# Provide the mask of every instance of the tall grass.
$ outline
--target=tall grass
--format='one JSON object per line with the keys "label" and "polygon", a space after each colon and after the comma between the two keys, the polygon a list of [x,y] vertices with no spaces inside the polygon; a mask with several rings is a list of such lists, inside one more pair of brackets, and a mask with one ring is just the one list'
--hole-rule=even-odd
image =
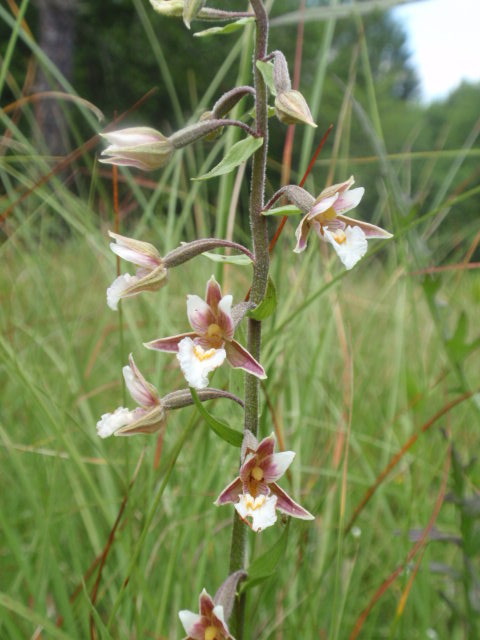
{"label": "tall grass", "polygon": [[[479,447],[479,372],[475,348],[480,284],[477,270],[461,267],[478,229],[459,226],[454,247],[448,234],[428,235],[446,216],[455,216],[455,199],[469,199],[477,190],[454,195],[461,156],[452,157],[449,180],[432,209],[412,209],[411,171],[424,171],[428,181],[428,163],[451,158],[447,149],[419,159],[409,147],[398,160],[385,146],[372,82],[367,106],[349,100],[340,126],[347,137],[352,124],[364,128],[370,161],[378,164],[378,206],[371,216],[395,232],[395,240],[368,255],[354,271],[345,273],[312,241],[301,261],[294,257],[291,223],[276,247],[271,268],[280,304],[266,324],[263,363],[270,374],[264,385],[261,430],[298,452],[288,481],[301,503],[317,516],[314,524],[291,522],[284,560],[248,601],[246,637],[266,639],[429,638],[474,639],[479,626],[475,563],[478,559],[478,466],[463,467]],[[35,118],[30,103],[0,111],[4,133],[0,163],[4,239],[0,251],[1,339],[0,500],[0,637],[13,640],[27,638],[180,638],[177,610],[196,607],[196,595],[204,586],[212,593],[227,572],[231,514],[227,507],[216,509],[211,504],[237,468],[237,453],[212,436],[194,408],[171,413],[164,436],[100,440],[94,430],[100,415],[124,403],[120,372],[130,350],[151,381],[166,392],[184,385],[173,358],[141,350],[139,343],[186,329],[185,294],[200,293],[215,266],[202,256],[171,274],[168,288],[125,302],[120,316],[105,306],[105,288],[115,276],[115,259],[109,251],[105,230],[113,226],[111,173],[95,164],[91,150],[59,166],[34,139]],[[199,145],[180,154],[157,177],[120,171],[121,229],[153,242],[163,253],[198,232],[224,234],[234,221],[234,238],[245,240],[240,217],[243,193],[236,196],[235,175],[224,176],[217,185],[189,181],[214,163],[226,142],[223,138],[210,147]],[[313,191],[321,191],[325,163],[336,163],[335,181],[353,169],[360,185],[364,158],[348,158],[348,139],[342,139],[333,158],[322,157],[309,178]],[[252,38],[248,30],[232,39],[232,53],[221,70],[225,75],[240,67],[239,81],[244,83]],[[228,267],[217,274],[238,301],[245,295],[248,279],[240,267]],[[141,3],[134,2],[164,77],[169,73],[158,38]],[[285,528],[276,526],[251,539],[251,554],[256,557],[272,547]],[[16,41],[14,23],[39,63],[48,66],[22,25],[1,8],[0,17],[12,26],[12,52]],[[302,173],[318,141],[306,135],[294,166]],[[240,411],[219,402],[209,409],[240,429]],[[241,388],[240,372],[218,370],[214,385]],[[64,108],[75,109],[94,136],[98,128],[89,110],[80,102]],[[326,69],[320,65],[313,88],[314,107],[319,108]],[[2,78],[19,100],[22,92],[4,66]],[[323,47],[327,52],[337,13],[332,9]],[[439,271],[439,256],[454,268]]]}

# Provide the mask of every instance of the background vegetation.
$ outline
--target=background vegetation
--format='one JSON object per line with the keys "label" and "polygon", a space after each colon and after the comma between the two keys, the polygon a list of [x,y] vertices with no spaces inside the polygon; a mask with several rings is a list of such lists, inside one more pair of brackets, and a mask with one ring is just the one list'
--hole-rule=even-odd
{"label": "background vegetation", "polygon": [[[95,162],[99,129],[127,112],[121,124],[149,124],[169,133],[206,109],[226,88],[249,81],[251,30],[213,39],[193,38],[181,24],[159,17],[141,0],[84,1],[76,7],[72,76],[66,79],[38,47],[41,20],[34,4],[9,1],[0,7],[1,180],[0,375],[2,394],[0,421],[0,638],[180,638],[179,608],[196,608],[197,593],[205,586],[212,594],[225,575],[231,511],[211,504],[237,467],[237,454],[212,435],[193,408],[172,413],[162,437],[99,440],[94,427],[100,415],[126,402],[119,374],[131,350],[146,376],[165,392],[183,384],[173,358],[139,349],[140,342],[177,332],[185,316],[185,294],[201,292],[212,270],[237,300],[245,295],[248,279],[240,267],[217,267],[201,256],[183,270],[172,271],[168,288],[126,302],[118,315],[106,308],[104,291],[115,275],[115,259],[108,249],[106,230],[118,224],[121,231],[155,243],[162,254],[193,235],[226,234],[244,242],[248,170],[203,183],[190,180],[212,166],[237,133],[180,152],[159,175],[122,171],[117,176]],[[400,27],[387,13],[339,15],[337,3],[306,7],[300,86],[320,127],[315,133],[297,129],[291,153],[285,146],[285,129],[273,123],[269,188],[274,191],[291,163],[290,182],[299,182],[324,131],[331,122],[335,127],[306,184],[312,194],[352,173],[368,192],[358,214],[395,232],[395,239],[374,249],[350,274],[314,242],[300,259],[292,254],[294,225],[289,223],[274,253],[271,272],[278,290],[278,309],[266,323],[263,362],[270,375],[264,386],[262,434],[275,431],[281,444],[298,452],[288,482],[302,504],[318,516],[314,524],[291,522],[283,561],[249,600],[247,637],[261,639],[474,639],[479,637],[480,476],[474,456],[479,446],[478,278],[478,116],[479,86],[463,85],[444,101],[425,106],[416,101],[416,81]],[[282,47],[293,65],[298,34],[295,15],[289,24],[273,23],[271,48]],[[41,104],[62,109],[55,120],[63,147],[52,149]],[[252,539],[252,554],[261,555],[284,534],[281,526]],[[53,89],[68,93],[70,99],[37,95],[40,68]],[[239,429],[240,413],[219,402],[209,409]],[[214,384],[241,388],[242,375],[221,369]],[[272,16],[298,11],[296,5],[276,1]],[[158,92],[131,109],[154,86]],[[106,115],[101,123],[87,100]],[[324,7],[320,21],[310,11]]]}

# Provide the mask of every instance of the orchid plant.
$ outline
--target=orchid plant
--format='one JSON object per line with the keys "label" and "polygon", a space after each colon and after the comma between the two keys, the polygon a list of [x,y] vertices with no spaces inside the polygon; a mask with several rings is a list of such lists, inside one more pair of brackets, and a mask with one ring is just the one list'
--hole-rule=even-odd
{"label": "orchid plant", "polygon": [[[316,126],[305,98],[299,91],[292,89],[287,63],[282,51],[267,52],[269,21],[263,0],[251,0],[251,12],[212,10],[199,0],[151,0],[152,8],[163,16],[182,17],[188,29],[195,20],[226,21],[248,18],[254,19],[256,31],[252,86],[236,87],[225,93],[199,120],[167,137],[151,127],[135,127],[104,133],[109,146],[102,152],[101,162],[148,171],[158,169],[168,162],[176,150],[213,135],[220,135],[229,126],[240,127],[247,135],[229,161],[231,170],[251,158],[250,212],[251,248],[219,238],[196,239],[173,249],[162,258],[153,244],[111,232],[111,249],[118,256],[136,266],[136,272],[119,275],[107,290],[107,304],[115,310],[120,302],[147,291],[154,292],[167,285],[169,270],[219,246],[240,251],[253,266],[251,286],[244,302],[233,305],[233,294],[223,292],[213,276],[207,283],[205,299],[194,293],[187,295],[186,308],[191,331],[146,342],[144,346],[151,350],[175,353],[187,386],[161,397],[159,391],[144,378],[131,356],[123,371],[126,386],[137,406],[132,410],[122,407],[103,415],[97,425],[99,437],[150,434],[164,430],[168,411],[209,400],[224,398],[238,402],[244,409],[243,433],[238,474],[218,495],[216,506],[232,504],[234,513],[229,574],[214,599],[204,590],[200,594],[199,615],[183,609],[179,615],[188,639],[211,640],[242,638],[244,607],[234,607],[241,581],[249,578],[246,562],[247,532],[251,529],[256,534],[278,523],[277,512],[301,520],[313,520],[315,516],[296,502],[277,483],[295,458],[294,451],[274,452],[275,440],[273,435],[258,439],[258,418],[260,411],[260,381],[268,377],[261,363],[261,325],[266,315],[264,304],[269,285],[268,215],[273,213],[272,205],[284,196],[302,216],[295,233],[297,254],[306,250],[308,233],[313,229],[320,239],[330,244],[346,268],[351,269],[365,255],[369,238],[390,238],[391,234],[375,225],[348,217],[344,214],[360,205],[364,188],[352,188],[354,177],[324,189],[317,198],[297,185],[282,186],[265,205],[265,184],[268,137],[269,91],[274,98],[273,112],[282,123]],[[227,391],[209,388],[209,375],[225,362],[245,372],[245,392],[242,400]],[[254,101],[254,120],[252,126],[227,117],[232,108],[247,95]],[[240,322],[247,322],[247,343],[244,347],[233,337]],[[230,444],[240,432],[230,429]]]}

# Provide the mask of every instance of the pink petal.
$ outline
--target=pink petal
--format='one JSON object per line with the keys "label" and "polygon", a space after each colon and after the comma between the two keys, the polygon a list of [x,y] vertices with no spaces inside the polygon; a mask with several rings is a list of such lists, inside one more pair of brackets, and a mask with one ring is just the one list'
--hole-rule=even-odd
{"label": "pink petal", "polygon": [[255,454],[259,445],[257,439],[250,430],[247,429],[244,434],[244,437],[242,442],[241,453],[241,457],[242,463],[245,461],[247,454]]}
{"label": "pink petal", "polygon": [[347,217],[339,214],[338,219],[342,221],[345,225],[350,226],[357,226],[361,228],[367,238],[374,238],[387,239],[393,237],[393,235],[387,231],[375,225]]}
{"label": "pink petal", "polygon": [[256,449],[256,455],[260,458],[272,455],[275,447],[275,438],[273,434],[272,435],[265,437],[258,445]]}
{"label": "pink petal", "polygon": [[212,621],[216,627],[221,629],[225,638],[231,638],[228,628],[225,621],[224,610],[222,605],[215,605],[212,612],[211,617]]}
{"label": "pink petal", "polygon": [[335,194],[329,197],[323,197],[313,206],[311,210],[307,215],[309,220],[310,220],[320,214],[325,212],[333,206],[335,209],[336,202],[338,198],[338,194]]}
{"label": "pink petal", "polygon": [[333,196],[337,194],[341,194],[346,191],[354,184],[354,179],[352,175],[348,180],[341,183],[338,183],[325,188],[320,194],[317,200],[319,202],[321,198],[327,198]]}
{"label": "pink petal", "polygon": [[[202,618],[201,616],[192,612],[188,610],[180,610],[179,613],[179,617],[182,624],[186,633],[187,633],[189,638],[192,638],[192,631],[194,632],[195,627],[201,622]],[[202,636],[199,637],[202,638]]]}
{"label": "pink petal", "polygon": [[250,478],[250,474],[255,467],[258,466],[258,462],[256,454],[249,454],[243,463],[240,468],[239,475],[242,482],[242,491],[246,489],[248,493],[249,487],[245,485],[247,485]]}
{"label": "pink petal", "polygon": [[146,348],[166,352],[178,352],[178,346],[181,340],[187,337],[193,339],[197,337],[197,333],[190,332],[151,341],[147,343],[143,343]]}
{"label": "pink petal", "polygon": [[295,236],[297,241],[293,252],[299,253],[303,252],[307,245],[307,238],[310,228],[310,224],[308,220],[308,214],[302,218],[295,232]]}
{"label": "pink petal", "polygon": [[341,214],[354,208],[359,204],[366,190],[362,187],[341,193],[333,206],[334,209],[337,214]]}
{"label": "pink petal", "polygon": [[262,462],[261,466],[264,473],[264,481],[268,484],[277,480],[283,475],[292,462],[295,456],[295,453],[291,451],[285,451],[270,455]]}
{"label": "pink petal", "polygon": [[129,355],[129,366],[123,367],[123,374],[128,391],[134,400],[140,405],[144,407],[153,406],[159,404],[159,396],[157,391],[153,385],[147,382],[139,370],[134,361],[132,354]]}
{"label": "pink petal", "polygon": [[263,368],[253,357],[249,352],[236,341],[234,340],[225,343],[224,347],[227,354],[227,359],[231,366],[235,368],[240,368],[261,379],[265,379],[267,377]]}
{"label": "pink petal", "polygon": [[216,500],[214,504],[218,506],[229,503],[234,503],[238,502],[239,496],[243,491],[242,481],[241,481],[240,477],[236,477],[220,494]]}
{"label": "pink petal", "polygon": [[232,303],[233,299],[231,295],[227,295],[222,297],[218,304],[217,313],[217,323],[222,330],[224,338],[227,340],[231,340],[233,338],[235,327],[231,311]]}
{"label": "pink petal", "polygon": [[221,287],[212,275],[207,284],[205,300],[208,305],[215,311],[222,297]]}
{"label": "pink petal", "polygon": [[201,335],[207,333],[209,325],[215,323],[216,318],[209,305],[197,295],[187,295],[187,313],[190,324],[194,331]]}
{"label": "pink petal", "polygon": [[215,606],[212,598],[204,588],[199,597],[199,610],[201,615],[210,618],[212,612]]}
{"label": "pink petal", "polygon": [[308,520],[314,519],[313,515],[291,499],[289,495],[280,488],[276,483],[271,483],[269,487],[272,493],[278,497],[276,508],[283,513],[298,518]]}

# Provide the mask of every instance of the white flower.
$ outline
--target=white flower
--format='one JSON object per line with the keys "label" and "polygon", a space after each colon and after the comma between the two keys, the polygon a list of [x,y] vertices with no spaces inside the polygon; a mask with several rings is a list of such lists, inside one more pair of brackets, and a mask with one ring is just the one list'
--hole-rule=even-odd
{"label": "white flower", "polygon": [[155,247],[151,244],[123,236],[109,231],[109,236],[116,241],[109,244],[111,250],[121,258],[138,266],[134,275],[127,273],[121,275],[116,278],[107,290],[107,304],[112,310],[117,310],[119,301],[124,298],[131,297],[143,291],[156,291],[165,285],[167,281],[167,270],[163,260]]}
{"label": "white flower", "polygon": [[178,344],[178,349],[177,358],[180,364],[181,369],[189,385],[197,389],[207,388],[208,384],[208,374],[221,365],[224,361],[226,357],[226,352],[224,348],[215,349],[215,348],[204,349],[201,345],[195,343],[191,338],[185,337]]}
{"label": "white flower", "polygon": [[147,434],[154,433],[163,428],[166,422],[166,412],[156,389],[153,385],[146,381],[136,365],[130,353],[128,366],[123,367],[123,374],[128,391],[139,406],[132,410],[122,407],[117,408],[113,413],[103,414],[97,425],[97,433],[102,439],[112,435],[119,436],[128,436],[142,433]]}

